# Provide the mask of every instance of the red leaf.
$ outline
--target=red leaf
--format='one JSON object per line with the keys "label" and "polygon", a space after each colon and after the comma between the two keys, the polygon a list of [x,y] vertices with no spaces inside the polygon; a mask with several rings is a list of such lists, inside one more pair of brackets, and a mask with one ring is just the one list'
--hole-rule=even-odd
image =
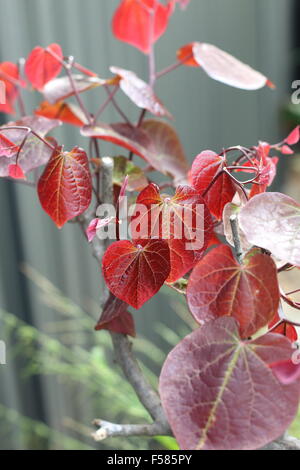
{"label": "red leaf", "polygon": [[51,119],[58,119],[63,122],[76,126],[82,127],[83,125],[87,124],[87,120],[85,116],[80,109],[80,108],[71,103],[59,102],[53,105],[45,101],[40,104],[39,108],[35,110],[35,115],[42,116]]}
{"label": "red leaf", "polygon": [[25,179],[25,175],[22,169],[19,165],[15,164],[11,164],[8,168],[9,177],[13,178],[14,179]]}
{"label": "red leaf", "polygon": [[[61,121],[48,119],[43,117],[31,116],[26,116],[20,120],[6,124],[0,128],[1,135],[10,140],[13,144],[19,148],[27,132],[25,128],[31,129],[42,137],[44,138],[50,131],[61,124]],[[30,134],[18,157],[18,164],[22,169],[24,173],[27,173],[38,167],[47,163],[51,156],[52,150],[32,134]],[[8,158],[6,157],[0,158],[0,177],[5,177],[9,175],[8,166],[16,163],[16,155]],[[56,145],[56,141],[52,138],[47,138],[54,147]],[[5,129],[8,127],[16,127],[20,126],[20,129]]]}
{"label": "red leaf", "polygon": [[294,154],[294,151],[287,145],[283,145],[280,149],[281,153],[286,155],[290,155]]}
{"label": "red leaf", "polygon": [[131,314],[127,310],[128,305],[127,304],[110,293],[110,295],[104,307],[100,318],[95,328],[97,331],[105,329],[117,333],[128,335],[135,337],[136,335],[134,320]]}
{"label": "red leaf", "polygon": [[241,210],[239,214],[239,220],[241,228],[247,238],[248,242],[254,245],[259,246],[268,250],[276,257],[281,260],[295,265],[300,267],[300,234],[299,230],[300,222],[300,205],[293,199],[283,194],[274,192],[255,195]]}
{"label": "red leaf", "polygon": [[[201,257],[206,249],[212,232],[212,221],[208,210],[202,197],[198,195],[194,189],[188,186],[178,186],[175,194],[172,198],[168,195],[161,195],[158,186],[151,183],[141,192],[137,198],[137,206],[136,214],[133,215],[131,223],[131,232],[136,225],[136,234],[132,234],[133,238],[162,238],[167,240],[170,250],[170,256],[171,270],[167,280],[170,283],[174,282],[187,273]],[[143,205],[145,212],[140,213],[140,209],[139,205]]]}
{"label": "red leaf", "polygon": [[177,51],[177,58],[187,66],[198,67],[199,67],[199,63],[195,60],[193,52],[193,47],[195,43],[190,43],[183,46]]}
{"label": "red leaf", "polygon": [[69,152],[64,152],[62,147],[57,147],[53,153],[45,169],[38,182],[38,193],[41,204],[46,213],[51,217],[59,229],[69,220],[81,214],[88,208],[91,201],[92,193],[92,185],[87,156],[83,149],[76,147]]}
{"label": "red leaf", "polygon": [[14,82],[19,80],[19,73],[17,65],[13,63],[9,62],[4,62],[0,64],[0,79],[4,82],[5,90],[5,103],[0,103],[0,111],[5,113],[14,114],[15,112],[14,107],[14,103],[18,95],[18,89]]}
{"label": "red leaf", "polygon": [[164,240],[139,240],[133,243],[125,240],[113,243],[106,251],[103,257],[103,272],[104,278],[109,289],[115,296],[137,309],[138,309],[148,300],[156,294],[165,281],[169,274],[170,270],[170,255],[168,245]]}
{"label": "red leaf", "polygon": [[189,307],[196,320],[200,323],[206,322],[221,316],[233,316],[239,324],[241,337],[246,338],[251,336],[272,319],[277,311],[280,299],[276,265],[269,256],[253,250],[244,258],[243,265],[239,265],[233,256],[231,248],[225,245],[220,245],[209,252],[195,267],[190,277],[187,290],[187,299]]}
{"label": "red leaf", "polygon": [[147,161],[151,166],[157,170],[173,177],[176,183],[184,183],[187,177],[188,163],[183,148],[176,132],[169,124],[156,120],[145,120],[140,128],[133,127],[124,123],[120,123],[109,125],[102,123],[95,126],[85,126],[81,131],[82,135],[89,137],[93,137],[112,142],[131,151]]}
{"label": "red leaf", "polygon": [[193,332],[177,345],[168,356],[161,372],[159,388],[162,403],[172,430],[182,449],[213,450],[250,450],[260,448],[283,434],[296,415],[299,402],[299,381],[289,385],[282,385],[275,376],[269,366],[273,361],[283,361],[290,358],[293,350],[288,339],[276,334],[268,334],[250,342],[244,342],[240,340],[234,320],[229,318],[222,318],[207,324]]}
{"label": "red leaf", "polygon": [[[62,66],[60,60],[63,60],[63,55],[61,47],[57,44],[50,44],[46,49],[39,46],[35,47],[29,55],[26,62],[25,67],[25,72],[27,76],[33,87],[39,90],[43,88],[45,84],[54,78],[61,72]],[[49,51],[50,50],[57,58],[53,57]]]}
{"label": "red leaf", "polygon": [[[288,338],[293,342],[297,341],[298,337],[297,331],[293,325],[286,323],[282,323],[274,329],[271,331],[274,333],[280,334],[287,337]],[[278,313],[277,312],[273,320],[269,323],[268,328],[270,329],[277,324],[280,320]]]}
{"label": "red leaf", "polygon": [[137,48],[147,55],[150,51],[152,46],[164,33],[168,25],[169,18],[173,11],[174,4],[171,2],[164,6],[156,0],[122,0],[114,15],[112,22],[113,33],[116,38]]}
{"label": "red leaf", "polygon": [[116,74],[121,78],[120,83],[120,87],[124,93],[128,96],[135,105],[143,109],[146,109],[153,114],[159,117],[166,116],[172,119],[172,115],[168,111],[154,93],[152,88],[145,82],[138,77],[134,72],[117,67],[113,66],[114,67],[110,67],[111,72]]}
{"label": "red leaf", "polygon": [[18,152],[19,148],[19,147],[12,142],[7,138],[6,139],[5,135],[0,134],[0,155],[1,157],[4,156],[9,158],[12,157]]}
{"label": "red leaf", "polygon": [[[183,61],[185,65],[195,66],[197,64],[213,79],[234,87],[247,90],[255,90],[261,88],[266,85],[271,87],[275,87],[264,75],[245,64],[226,52],[213,45],[205,43],[194,42],[182,47],[177,53],[179,60]],[[194,58],[187,61],[184,61],[186,54],[192,52]]]}
{"label": "red leaf", "polygon": [[[225,158],[211,151],[207,150],[200,153],[194,160],[191,171],[191,175],[193,187],[201,194],[203,194],[213,180],[226,166]],[[229,176],[225,173],[222,173],[204,197],[211,212],[218,220],[222,220],[223,209],[228,202],[231,202],[236,192],[235,184]]]}
{"label": "red leaf", "polygon": [[289,145],[294,145],[298,143],[300,139],[300,125],[298,125],[288,136],[285,140],[285,142]]}

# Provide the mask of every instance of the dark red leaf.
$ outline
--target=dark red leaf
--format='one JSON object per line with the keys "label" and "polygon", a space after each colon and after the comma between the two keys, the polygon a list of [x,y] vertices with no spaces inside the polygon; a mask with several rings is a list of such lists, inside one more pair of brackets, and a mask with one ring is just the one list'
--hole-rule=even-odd
{"label": "dark red leaf", "polygon": [[[297,341],[298,337],[297,331],[293,325],[286,323],[282,323],[274,329],[271,331],[274,333],[280,334],[287,337],[288,338],[293,342]],[[268,328],[270,329],[277,324],[280,320],[280,317],[277,312],[276,314],[272,321],[269,323]]]}
{"label": "dark red leaf", "polygon": [[82,128],[81,133],[87,137],[96,137],[103,140],[111,142],[127,149],[144,159],[155,169],[173,177],[176,183],[182,183],[186,182],[188,165],[181,143],[175,131],[169,124],[157,120],[145,120],[140,128],[133,127],[125,123],[120,123],[109,125],[102,123],[95,126],[86,126]]}
{"label": "dark red leaf", "polygon": [[114,67],[110,67],[111,72],[117,74],[121,78],[120,83],[120,87],[124,93],[128,96],[135,105],[142,109],[146,109],[154,115],[159,117],[166,116],[172,119],[172,115],[168,111],[157,97],[154,92],[152,88],[145,82],[138,77],[134,72],[117,67],[112,66]]}
{"label": "dark red leaf", "polygon": [[283,194],[274,192],[255,195],[241,210],[239,214],[239,220],[241,228],[245,234],[249,243],[267,249],[275,256],[281,260],[295,265],[300,266],[300,205],[293,199]]}
{"label": "dark red leaf", "polygon": [[[18,121],[6,124],[0,128],[0,133],[18,147],[20,146],[27,132],[23,127],[29,128],[44,138],[51,130],[61,125],[61,121],[52,119],[48,119],[44,117],[32,116],[27,116]],[[42,165],[46,164],[50,158],[52,153],[51,148],[47,146],[32,134],[30,134],[18,157],[18,164],[22,169],[25,174]],[[16,154],[12,157],[0,157],[0,177],[5,177],[9,175],[9,165],[16,163]],[[12,127],[16,126],[20,126],[20,129],[15,129],[3,130],[3,128]],[[51,144],[55,146],[57,142],[52,138],[48,138]]]}
{"label": "dark red leaf", "polygon": [[288,339],[276,334],[268,334],[250,342],[240,340],[234,319],[229,318],[220,318],[194,331],[176,346],[167,357],[161,373],[159,388],[162,403],[172,430],[182,450],[196,449],[200,450],[250,450],[260,448],[283,434],[294,418],[298,410],[300,386],[299,379],[294,383],[285,386],[278,380],[269,366],[271,363],[288,360],[292,356],[293,349]]}
{"label": "dark red leaf", "polygon": [[234,258],[230,247],[226,245],[220,245],[209,252],[195,267],[189,279],[187,290],[187,299],[189,307],[196,321],[203,323],[224,316],[233,316],[239,324],[241,337],[246,338],[251,336],[273,319],[277,311],[280,297],[277,276],[277,269],[275,264],[269,256],[254,250],[248,253],[241,266]]}
{"label": "dark red leaf", "polygon": [[[201,195],[205,192],[212,181],[226,166],[226,161],[224,157],[218,155],[210,150],[207,150],[200,153],[195,159],[192,166],[191,173],[192,185]],[[231,202],[236,192],[236,188],[234,183],[228,174],[222,173],[204,197],[211,212],[218,220],[222,220],[223,209],[228,202]]]}
{"label": "dark red leaf", "polygon": [[[212,231],[212,221],[206,205],[202,197],[198,195],[194,189],[188,186],[178,186],[175,194],[172,198],[168,195],[161,195],[158,186],[151,183],[141,192],[137,198],[136,214],[133,215],[131,223],[131,231],[136,228],[136,234],[132,234],[133,238],[162,238],[167,240],[170,250],[171,271],[166,282],[173,283],[188,272],[202,256],[207,247]],[[140,204],[144,209],[140,214]]]}
{"label": "dark red leaf", "polygon": [[117,39],[130,44],[146,54],[150,52],[152,46],[164,33],[168,25],[169,18],[173,11],[173,2],[164,5],[156,0],[122,0],[114,15],[112,22],[113,33]]}
{"label": "dark red leaf", "polygon": [[127,310],[128,306],[127,304],[110,293],[110,295],[107,301],[104,306],[103,311],[99,320],[95,328],[97,331],[102,330],[107,330],[122,334],[129,335],[135,338],[136,334],[134,320],[131,314]]}
{"label": "dark red leaf", "polygon": [[170,270],[170,255],[168,245],[164,240],[139,240],[133,243],[126,240],[114,242],[106,251],[103,257],[103,270],[104,278],[109,289],[115,296],[137,309],[141,307],[144,303],[156,294],[165,281],[169,274]]}
{"label": "dark red leaf", "polygon": [[[25,66],[25,72],[27,76],[33,87],[39,90],[43,88],[45,84],[56,77],[60,72],[62,68],[61,60],[63,59],[63,55],[61,47],[57,44],[50,44],[46,49],[39,46],[35,47],[31,52],[28,57]],[[50,50],[57,58],[52,56]]]}
{"label": "dark red leaf", "polygon": [[81,127],[87,123],[87,119],[79,107],[71,103],[59,102],[55,104],[51,104],[46,101],[40,103],[39,108],[35,110],[35,115],[42,116],[51,119],[57,119],[61,121],[72,125]]}
{"label": "dark red leaf", "polygon": [[59,229],[69,220],[81,214],[88,208],[91,201],[92,193],[92,185],[87,156],[83,149],[76,147],[69,152],[64,152],[62,147],[57,147],[53,153],[45,169],[38,182],[38,193],[41,204],[46,213],[50,216]]}

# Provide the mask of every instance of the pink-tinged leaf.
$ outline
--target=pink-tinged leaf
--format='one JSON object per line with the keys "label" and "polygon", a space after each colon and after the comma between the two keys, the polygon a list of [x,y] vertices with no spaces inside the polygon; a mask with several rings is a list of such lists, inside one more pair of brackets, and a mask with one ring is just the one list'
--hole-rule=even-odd
{"label": "pink-tinged leaf", "polygon": [[[61,121],[53,119],[48,119],[44,117],[32,116],[27,116],[15,122],[10,122],[1,127],[0,128],[1,135],[10,140],[13,144],[19,148],[27,132],[23,127],[29,128],[44,138],[53,129],[61,125]],[[18,160],[18,164],[22,169],[25,174],[42,165],[46,164],[50,159],[52,152],[51,148],[46,145],[31,133],[27,139],[25,144],[19,154]],[[9,172],[8,168],[10,164],[16,164],[16,155],[9,157],[0,157],[0,177],[5,177],[9,176]],[[57,142],[52,138],[47,138],[52,145],[55,146]],[[8,127],[14,127],[20,125],[20,129],[5,129]]]}
{"label": "pink-tinged leaf", "polygon": [[[224,157],[218,155],[210,150],[207,150],[200,153],[195,159],[192,166],[191,173],[192,185],[200,194],[204,193],[212,182],[223,170],[226,166],[226,161]],[[223,209],[227,203],[231,202],[236,192],[236,187],[229,175],[223,172],[216,180],[204,197],[211,212],[218,220],[222,220]]]}
{"label": "pink-tinged leaf", "polygon": [[5,135],[0,134],[0,157],[7,157],[9,158],[15,156],[19,149],[19,147],[12,142],[7,138],[6,139]]}
{"label": "pink-tinged leaf", "polygon": [[38,193],[41,204],[46,213],[50,216],[59,229],[69,220],[81,214],[88,208],[91,201],[92,193],[92,185],[87,156],[83,149],[76,147],[69,152],[64,152],[62,147],[57,147],[53,153],[45,169],[38,182]]}
{"label": "pink-tinged leaf", "polygon": [[223,316],[233,316],[238,323],[241,337],[246,338],[251,336],[273,319],[277,311],[280,297],[277,276],[277,269],[275,264],[269,256],[255,251],[249,252],[241,265],[235,260],[231,248],[226,245],[220,245],[209,252],[195,267],[189,279],[187,290],[187,297],[188,305],[195,319],[201,324]]}
{"label": "pink-tinged leaf", "polygon": [[280,149],[281,153],[286,155],[290,155],[294,154],[294,151],[287,145],[283,145]]}
{"label": "pink-tinged leaf", "polygon": [[[196,66],[196,64],[199,66],[212,78],[227,85],[246,90],[254,90],[262,88],[266,85],[273,88],[274,86],[264,75],[245,64],[226,52],[211,44],[195,42],[182,47],[177,53],[179,60],[182,60],[185,65]],[[188,61],[184,60],[191,51],[193,56]]]}
{"label": "pink-tinged leaf", "polygon": [[[45,85],[41,91],[47,101],[51,104],[55,104],[60,101],[63,101],[68,98],[75,95],[74,89],[68,76],[64,76],[50,81]],[[81,93],[102,85],[107,84],[112,84],[117,80],[113,79],[105,80],[95,76],[89,77],[79,74],[73,74],[72,76],[76,91],[79,93]]]}
{"label": "pink-tinged leaf", "polygon": [[8,176],[14,179],[25,179],[25,175],[22,169],[19,165],[15,164],[12,164],[8,166],[8,171],[9,175]]}
{"label": "pink-tinged leaf", "polygon": [[102,330],[107,330],[122,334],[129,335],[135,338],[136,334],[134,320],[131,314],[127,310],[128,306],[127,304],[110,293],[110,295],[104,307],[100,318],[95,328],[97,331]]}
{"label": "pink-tinged leaf", "polygon": [[288,136],[285,140],[285,142],[289,145],[294,145],[298,143],[300,139],[300,125],[298,125]]}
{"label": "pink-tinged leaf", "polygon": [[86,235],[89,242],[93,240],[97,233],[97,230],[108,225],[113,222],[117,222],[115,217],[108,217],[102,219],[96,218],[91,221],[87,229],[86,230]]}
{"label": "pink-tinged leaf", "polygon": [[0,63],[0,80],[4,82],[5,90],[5,103],[0,103],[0,112],[8,113],[11,114],[15,114],[14,104],[18,96],[18,88],[15,84],[16,81],[21,84],[19,80],[19,71],[17,65],[13,63],[9,62]]}
{"label": "pink-tinged leaf", "polygon": [[190,0],[175,0],[175,3],[178,3],[181,9],[186,9],[187,7],[190,2]]}
{"label": "pink-tinged leaf", "polygon": [[168,117],[172,120],[172,116],[157,97],[154,92],[152,88],[145,82],[138,77],[134,72],[117,67],[113,66],[114,67],[110,67],[111,72],[115,74],[120,77],[120,87],[124,93],[128,96],[135,105],[142,109],[146,109],[150,112],[156,116],[160,117],[164,116]]}
{"label": "pink-tinged leaf", "polygon": [[[133,238],[162,238],[167,241],[170,251],[170,258],[171,268],[170,273],[167,279],[167,283],[173,283],[187,273],[197,262],[202,256],[207,247],[212,231],[212,220],[207,207],[202,197],[192,188],[188,186],[178,186],[175,194],[172,198],[168,195],[161,195],[158,186],[151,183],[138,195],[136,210],[132,218],[131,222],[136,228],[137,234],[132,234]],[[140,213],[140,204],[145,209],[146,213]]]}
{"label": "pink-tinged leaf", "polygon": [[40,104],[39,108],[34,111],[35,115],[45,117],[49,119],[56,119],[69,124],[80,127],[88,123],[87,119],[85,115],[80,108],[72,103],[58,102],[53,105],[45,101]]}
{"label": "pink-tinged leaf", "polygon": [[168,355],[161,372],[159,390],[162,403],[172,430],[182,450],[249,450],[261,448],[284,433],[296,415],[298,407],[300,387],[299,381],[288,385],[281,384],[270,368],[270,363],[289,359],[294,351],[288,339],[276,334],[267,334],[253,341],[240,341],[235,321],[231,318],[222,318],[207,324],[193,332],[177,345]]}
{"label": "pink-tinged leaf", "polygon": [[147,161],[153,168],[174,178],[176,183],[180,182],[185,183],[187,178],[188,164],[180,141],[174,129],[166,123],[157,120],[145,120],[140,128],[132,127],[125,123],[120,123],[108,125],[102,123],[95,126],[86,126],[82,128],[81,133],[87,137],[95,137],[107,141],[112,142],[131,151]]}
{"label": "pink-tinged leaf", "polygon": [[168,25],[169,18],[173,11],[174,5],[172,1],[165,5],[155,0],[122,0],[114,15],[112,22],[112,30],[116,38],[137,48],[145,54],[149,53],[153,44],[164,34]]}
{"label": "pink-tinged leaf", "polygon": [[285,385],[288,385],[293,383],[300,378],[300,363],[297,364],[293,363],[291,359],[286,360],[270,364],[270,367],[272,371],[280,382],[281,383]]}
{"label": "pink-tinged leaf", "polygon": [[[35,47],[31,52],[28,57],[26,61],[25,68],[25,72],[27,76],[33,87],[39,90],[43,88],[45,84],[56,77],[60,72],[62,68],[61,62],[63,59],[63,55],[61,47],[57,44],[50,44],[46,49],[39,46]],[[50,54],[52,52],[54,56]]]}
{"label": "pink-tinged leaf", "polygon": [[169,275],[170,269],[170,254],[168,244],[162,240],[139,240],[133,243],[129,241],[118,241],[112,244],[106,251],[103,257],[103,273],[105,281],[109,289],[115,296],[138,310],[143,304],[157,293]]}
{"label": "pink-tinged leaf", "polygon": [[300,205],[293,199],[283,194],[275,192],[268,192],[270,193],[259,194],[253,197],[241,210],[239,216],[240,225],[247,238],[249,243],[267,249],[275,256],[281,260],[295,265],[300,266]]}

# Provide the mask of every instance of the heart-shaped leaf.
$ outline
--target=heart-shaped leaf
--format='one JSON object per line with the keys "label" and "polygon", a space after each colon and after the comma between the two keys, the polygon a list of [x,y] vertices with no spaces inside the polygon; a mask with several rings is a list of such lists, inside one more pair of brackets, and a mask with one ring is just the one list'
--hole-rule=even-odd
{"label": "heart-shaped leaf", "polygon": [[124,93],[128,96],[135,105],[143,109],[146,109],[157,117],[166,116],[172,119],[172,116],[163,105],[154,93],[153,89],[145,82],[138,77],[134,72],[117,67],[113,66],[114,67],[110,67],[111,72],[117,75],[121,78],[120,81],[120,87]]}
{"label": "heart-shaped leaf", "polygon": [[182,449],[213,450],[250,450],[262,447],[285,432],[297,412],[299,400],[299,381],[288,385],[281,384],[269,366],[272,362],[286,360],[291,357],[293,350],[289,340],[277,334],[268,334],[250,342],[240,340],[235,322],[232,318],[220,318],[196,330],[179,343],[169,354],[161,372],[159,388],[163,406],[172,430]]}
{"label": "heart-shaped leaf", "polygon": [[209,252],[195,267],[190,277],[187,290],[187,298],[189,307],[195,319],[201,324],[221,316],[233,316],[239,324],[241,337],[246,338],[251,336],[270,321],[277,312],[280,298],[276,265],[270,257],[255,250],[249,252],[243,261],[243,265],[239,265],[233,256],[231,248],[226,245],[220,245]]}
{"label": "heart-shaped leaf", "polygon": [[168,24],[169,18],[173,11],[173,1],[165,5],[155,0],[122,0],[114,15],[112,22],[112,30],[116,38],[137,48],[147,55],[150,51],[152,46],[164,33]]}
{"label": "heart-shaped leaf", "polygon": [[300,267],[300,205],[293,199],[283,194],[274,192],[255,195],[241,210],[239,216],[240,225],[248,240],[251,244],[259,246],[268,250],[275,256],[280,259]]}
{"label": "heart-shaped leaf", "polygon": [[69,152],[64,152],[62,147],[57,147],[53,153],[45,169],[38,182],[38,193],[41,204],[46,213],[50,216],[59,229],[69,220],[81,214],[88,208],[91,201],[92,193],[92,186],[87,155],[83,149],[76,147]]}
{"label": "heart-shaped leaf", "polygon": [[125,123],[118,123],[109,125],[102,123],[95,126],[84,126],[81,131],[82,135],[89,137],[94,137],[113,143],[129,150],[147,161],[153,168],[174,178],[176,183],[182,182],[184,184],[187,178],[188,164],[181,144],[175,130],[169,124],[156,120],[145,120],[140,128],[133,127]]}
{"label": "heart-shaped leaf", "polygon": [[170,270],[170,254],[168,244],[162,240],[139,240],[133,243],[126,240],[114,242],[106,251],[103,257],[103,272],[104,278],[109,289],[115,296],[137,309],[138,309],[148,300],[156,294],[165,281],[169,274]]}
{"label": "heart-shaped leaf", "polygon": [[[207,207],[202,197],[192,188],[188,186],[178,186],[175,194],[172,198],[168,195],[161,195],[158,186],[151,183],[141,192],[137,198],[136,214],[132,216],[131,227],[131,232],[135,227],[137,234],[132,234],[133,238],[162,238],[166,240],[170,249],[170,255],[171,269],[167,282],[171,283],[176,281],[188,272],[202,256],[207,247],[210,238],[212,233],[212,221]],[[141,213],[141,205],[143,209]]]}
{"label": "heart-shaped leaf", "polygon": [[35,47],[31,52],[28,57],[26,61],[25,68],[25,72],[27,76],[33,87],[39,90],[43,88],[45,84],[57,76],[60,72],[62,68],[61,62],[63,58],[63,54],[60,45],[54,43],[54,44],[49,45],[46,49],[39,46]]}
{"label": "heart-shaped leaf", "polygon": [[118,333],[128,335],[135,337],[136,335],[134,320],[131,314],[127,310],[128,306],[127,304],[110,293],[110,295],[107,301],[104,306],[103,311],[99,320],[95,328],[97,331],[104,330],[112,331]]}
{"label": "heart-shaped leaf", "polygon": [[204,193],[215,178],[220,174],[205,196],[205,199],[211,212],[218,220],[222,220],[223,209],[228,202],[231,202],[236,192],[236,188],[234,183],[228,174],[222,171],[226,166],[226,162],[225,157],[219,155],[209,150],[207,150],[200,153],[195,159],[192,165],[191,173],[192,185],[200,194]]}

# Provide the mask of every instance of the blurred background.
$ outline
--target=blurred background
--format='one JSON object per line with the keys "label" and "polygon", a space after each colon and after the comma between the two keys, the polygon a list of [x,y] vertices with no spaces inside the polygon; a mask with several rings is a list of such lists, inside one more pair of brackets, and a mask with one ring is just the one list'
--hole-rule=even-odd
{"label": "blurred background", "polygon": [[[1,216],[0,245],[0,339],[7,342],[7,365],[0,365],[0,449],[84,449],[97,448],[89,436],[92,418],[132,422],[149,419],[114,363],[108,333],[102,332],[94,333],[93,328],[99,314],[99,289],[101,279],[99,267],[91,257],[88,245],[79,229],[70,223],[59,232],[41,208],[33,189],[2,180],[0,184],[0,212]],[[252,93],[231,88],[208,78],[201,70],[182,67],[158,82],[157,92],[176,119],[175,124],[190,162],[202,150],[209,148],[218,152],[224,147],[239,144],[246,146],[255,145],[259,139],[278,143],[300,120],[300,105],[291,104],[292,82],[300,78],[300,36],[299,29],[300,7],[298,0],[192,0],[185,13],[179,10],[173,15],[166,35],[157,43],[156,50],[158,70],[174,62],[176,50],[190,41],[204,41],[217,45],[265,74],[276,84],[276,90],[264,89]],[[59,43],[66,55],[73,54],[78,62],[107,78],[109,65],[115,65],[133,70],[141,77],[147,79],[148,65],[145,56],[130,46],[115,40],[111,33],[110,22],[119,0],[0,0],[0,61],[15,61],[26,56],[37,45],[46,46],[53,42]],[[193,327],[183,304],[175,297],[163,291],[134,314],[138,333],[134,346],[151,381],[156,384],[156,376],[167,352]],[[297,157],[283,157],[275,188],[280,189],[299,200],[300,163]],[[104,442],[99,448],[134,449],[171,448],[176,444],[171,440],[124,439]],[[87,144],[77,131],[66,125],[53,134],[68,148],[80,145],[86,148]],[[95,110],[105,95],[97,89],[85,94],[84,98],[90,110]],[[137,119],[137,111],[127,98],[118,95],[118,100],[131,119]],[[119,118],[111,108],[104,113],[103,120],[111,123]],[[27,110],[37,105],[38,96],[26,97]],[[104,149],[108,154],[121,152],[107,145]],[[3,124],[6,116],[0,115]],[[294,432],[299,432],[295,423]]]}

